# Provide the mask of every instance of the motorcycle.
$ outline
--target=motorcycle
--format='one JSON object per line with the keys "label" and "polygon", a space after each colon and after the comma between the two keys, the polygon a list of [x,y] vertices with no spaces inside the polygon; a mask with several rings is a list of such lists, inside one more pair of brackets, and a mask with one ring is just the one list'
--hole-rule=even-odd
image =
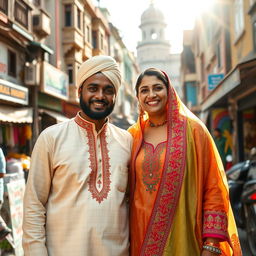
{"label": "motorcycle", "polygon": [[256,255],[256,148],[253,148],[250,153],[250,159],[243,162],[238,163],[232,166],[226,173],[228,181],[230,197],[230,200],[236,222],[237,226],[242,229],[245,229],[250,250],[252,255]]}

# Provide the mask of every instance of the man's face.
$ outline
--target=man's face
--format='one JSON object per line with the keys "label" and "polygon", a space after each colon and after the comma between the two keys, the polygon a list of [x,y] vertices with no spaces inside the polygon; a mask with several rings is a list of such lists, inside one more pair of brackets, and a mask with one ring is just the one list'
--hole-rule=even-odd
{"label": "man's face", "polygon": [[107,77],[101,73],[96,73],[84,81],[83,85],[79,89],[80,106],[83,112],[86,116],[89,121],[98,120],[104,120],[113,110],[115,104],[116,94],[115,88]]}

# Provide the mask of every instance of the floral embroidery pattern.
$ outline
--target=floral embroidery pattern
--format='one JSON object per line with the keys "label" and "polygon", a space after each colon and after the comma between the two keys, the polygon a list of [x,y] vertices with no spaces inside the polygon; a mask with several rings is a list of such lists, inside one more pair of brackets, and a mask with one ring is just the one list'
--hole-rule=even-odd
{"label": "floral embroidery pattern", "polygon": [[151,193],[156,190],[155,186],[159,183],[161,177],[160,166],[160,157],[163,152],[165,147],[166,147],[166,142],[158,144],[155,150],[154,151],[153,145],[144,142],[142,148],[143,150],[144,148],[145,156],[143,163],[143,168],[142,175],[143,179],[142,180],[146,187],[146,191],[148,191]]}
{"label": "floral embroidery pattern", "polygon": [[[180,193],[185,168],[186,136],[186,118],[179,114],[179,106],[176,104],[177,100],[170,97],[169,100],[169,108],[171,108],[168,112],[168,138],[166,156],[163,172],[158,192],[155,203],[145,237],[141,249],[140,255],[150,256],[153,255],[162,255],[169,233],[173,220]],[[171,96],[176,97],[175,91],[171,91]]]}
{"label": "floral embroidery pattern", "polygon": [[[107,144],[106,139],[106,129],[104,129],[100,135],[101,152],[102,158],[102,174],[98,175],[98,170],[96,150],[95,139],[93,132],[93,128],[91,124],[82,119],[78,114],[75,118],[76,123],[80,126],[86,130],[88,141],[89,150],[90,170],[91,168],[90,178],[88,183],[90,188],[88,189],[91,193],[93,199],[100,203],[105,199],[106,199],[110,190],[110,186],[111,182],[110,177],[110,168]],[[102,181],[101,179],[102,176]],[[98,184],[98,189],[97,187]]]}
{"label": "floral embroidery pattern", "polygon": [[203,235],[206,234],[216,234],[224,238],[225,239],[228,237],[227,230],[228,223],[226,214],[224,212],[216,211],[205,211],[204,214],[203,231]]}

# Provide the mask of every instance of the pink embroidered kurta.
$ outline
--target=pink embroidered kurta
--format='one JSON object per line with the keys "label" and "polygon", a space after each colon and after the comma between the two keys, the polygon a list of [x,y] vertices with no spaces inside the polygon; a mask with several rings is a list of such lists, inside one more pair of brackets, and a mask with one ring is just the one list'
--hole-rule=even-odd
{"label": "pink embroidered kurta", "polygon": [[78,115],[75,119],[52,126],[43,131],[39,137],[33,151],[30,171],[25,194],[24,203],[23,244],[25,255],[30,256],[40,255],[59,256],[69,255],[76,256],[88,255],[93,256],[125,256],[129,254],[128,223],[127,203],[125,198],[128,176],[128,166],[131,152],[132,136],[127,132],[107,122],[97,134],[93,123],[87,122]]}

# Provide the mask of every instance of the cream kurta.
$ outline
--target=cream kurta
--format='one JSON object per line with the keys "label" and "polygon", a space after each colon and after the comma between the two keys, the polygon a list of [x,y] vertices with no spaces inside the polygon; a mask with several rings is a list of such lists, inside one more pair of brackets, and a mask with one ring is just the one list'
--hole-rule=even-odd
{"label": "cream kurta", "polygon": [[108,123],[97,134],[94,128],[94,124],[87,122],[78,116],[74,119],[52,126],[43,131],[39,137],[33,151],[30,171],[25,194],[24,202],[23,245],[26,256],[62,256],[66,255],[79,256],[121,256],[129,254],[128,215],[125,194],[128,177],[128,164],[131,152],[132,138],[128,132]]}

